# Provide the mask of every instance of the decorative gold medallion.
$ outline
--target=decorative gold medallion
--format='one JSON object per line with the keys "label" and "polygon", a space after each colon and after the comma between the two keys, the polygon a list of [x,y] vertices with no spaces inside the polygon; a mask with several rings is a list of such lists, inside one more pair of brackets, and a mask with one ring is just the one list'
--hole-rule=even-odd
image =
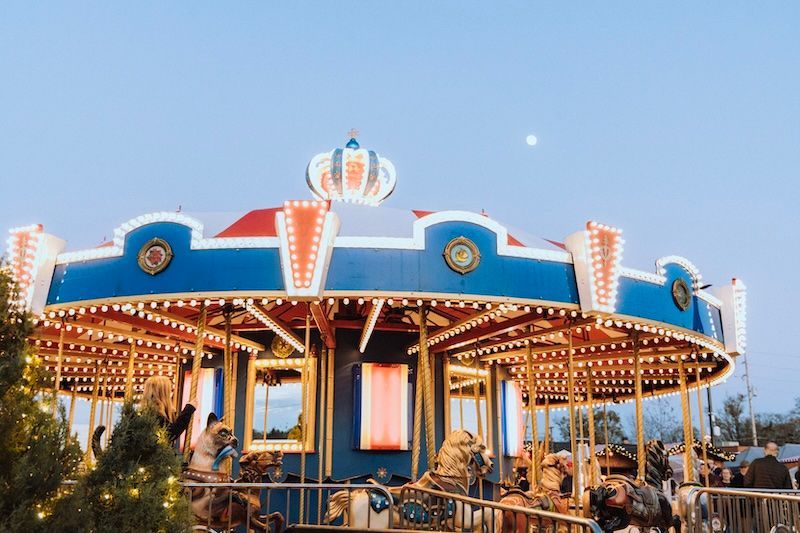
{"label": "decorative gold medallion", "polygon": [[289,343],[281,337],[276,334],[272,341],[271,346],[271,350],[276,357],[281,358],[286,358],[291,355],[294,351],[294,347]]}
{"label": "decorative gold medallion", "polygon": [[683,311],[685,311],[690,307],[692,296],[690,290],[686,282],[681,278],[677,278],[672,285],[672,293],[673,299],[677,307]]}
{"label": "decorative gold medallion", "polygon": [[138,263],[141,269],[151,275],[155,275],[163,271],[170,263],[173,257],[173,253],[171,247],[165,240],[158,238],[153,238],[142,246],[138,254]]}
{"label": "decorative gold medallion", "polygon": [[461,236],[450,241],[446,246],[443,255],[448,266],[453,270],[463,275],[472,271],[477,267],[480,261],[480,254],[476,245],[470,240],[465,237]]}

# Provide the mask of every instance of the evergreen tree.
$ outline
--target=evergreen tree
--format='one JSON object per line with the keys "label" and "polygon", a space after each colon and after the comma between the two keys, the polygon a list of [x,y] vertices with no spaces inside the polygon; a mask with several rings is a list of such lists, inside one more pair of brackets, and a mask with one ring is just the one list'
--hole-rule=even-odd
{"label": "evergreen tree", "polygon": [[100,456],[95,467],[82,477],[71,496],[64,499],[57,510],[61,520],[56,525],[58,530],[68,532],[119,532],[148,531],[185,532],[191,523],[187,498],[183,495],[178,479],[181,469],[181,460],[168,442],[166,432],[152,411],[136,411],[131,403],[126,403],[107,449]]}
{"label": "evergreen tree", "polygon": [[52,413],[52,394],[43,388],[50,385],[50,376],[43,368],[27,340],[32,331],[32,324],[29,315],[11,302],[17,300],[16,290],[9,273],[5,268],[0,268],[0,531],[45,531],[52,530],[48,523],[53,505],[59,494],[62,481],[72,476],[80,460],[81,452],[76,440],[70,434],[62,407],[55,418]]}

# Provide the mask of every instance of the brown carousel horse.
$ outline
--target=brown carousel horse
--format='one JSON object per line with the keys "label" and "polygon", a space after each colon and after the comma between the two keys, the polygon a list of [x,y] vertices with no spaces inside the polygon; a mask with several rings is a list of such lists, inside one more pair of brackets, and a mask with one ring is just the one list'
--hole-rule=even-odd
{"label": "brown carousel horse", "polygon": [[[272,524],[275,533],[282,531],[284,521],[283,516],[277,512],[266,515],[260,515],[261,504],[258,491],[253,492],[243,489],[191,487],[191,510],[198,524],[217,529],[225,529],[248,524],[251,531],[268,532]],[[190,464],[180,477],[184,481],[207,483],[231,483],[228,474],[219,471],[219,463],[226,457],[235,455],[235,446],[239,444],[231,429],[212,413],[208,417],[208,425],[198,439]],[[253,483],[260,482],[268,469],[282,465],[282,452],[250,452],[239,460],[241,476],[234,482],[245,483]]]}
{"label": "brown carousel horse", "polygon": [[665,531],[671,527],[680,532],[680,519],[672,513],[671,504],[662,491],[662,482],[671,478],[671,471],[663,443],[657,440],[651,440],[646,447],[647,460],[646,467],[645,484],[641,485],[624,475],[608,475],[601,485],[589,489],[584,493],[583,502],[584,515],[594,519],[608,533],[634,525],[639,527],[658,528]]}
{"label": "brown carousel horse", "polygon": [[[571,458],[552,453],[545,456],[540,462],[542,473],[542,478],[540,482],[533,490],[523,491],[517,488],[513,488],[503,494],[499,502],[501,504],[565,514],[569,511],[569,495],[561,493],[561,485],[565,477],[572,469]],[[524,533],[529,530],[530,521],[527,515],[499,509],[495,511],[496,529],[505,533],[517,532]]]}
{"label": "brown carousel horse", "polygon": [[389,502],[383,492],[364,489],[338,491],[331,496],[324,522],[329,523],[343,515],[344,525],[361,529],[386,529],[393,523],[396,527],[401,521],[411,523],[413,528],[428,528],[434,525],[437,530],[471,531],[491,523],[491,509],[473,509],[459,500],[429,501],[423,496],[422,500],[400,501],[403,488],[427,488],[467,497],[472,472],[479,478],[492,471],[493,465],[490,452],[486,448],[481,437],[464,430],[455,430],[448,435],[437,454],[434,469],[426,472],[418,481],[399,487],[384,487],[394,498]]}

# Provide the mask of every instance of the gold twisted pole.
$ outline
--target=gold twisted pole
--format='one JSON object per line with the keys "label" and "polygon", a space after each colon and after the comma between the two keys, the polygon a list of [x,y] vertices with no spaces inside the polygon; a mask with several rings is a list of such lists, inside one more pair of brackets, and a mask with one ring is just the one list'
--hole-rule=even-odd
{"label": "gold twisted pole", "polygon": [[700,428],[700,439],[703,462],[706,466],[707,475],[704,483],[707,488],[709,485],[710,471],[708,468],[707,448],[705,438],[705,429],[703,407],[702,394],[700,381],[701,379],[701,368],[699,358],[696,361],[696,378],[695,380],[697,396],[697,405]]}
{"label": "gold twisted pole", "polygon": [[224,392],[223,399],[223,411],[226,422],[232,426],[232,409],[231,393],[232,381],[231,372],[232,366],[231,361],[232,357],[231,340],[232,333],[231,314],[231,309],[226,309],[224,313],[225,327],[225,343],[223,355],[223,388]]}
{"label": "gold twisted pole", "polygon": [[[531,422],[531,466],[528,473],[529,486],[534,487],[539,478],[538,435],[536,408],[536,397],[537,395],[536,386],[533,374],[532,351],[530,341],[526,347],[526,367],[528,382],[528,404],[529,418]],[[533,332],[533,326],[531,326],[529,331]]]}
{"label": "gold twisted pole", "polygon": [[[301,436],[300,482],[305,484],[306,470],[306,444],[307,430],[308,406],[308,385],[309,363],[311,358],[310,347],[310,331],[311,315],[309,309],[306,314],[305,329],[305,345],[303,372],[301,378],[302,404],[300,424]],[[304,523],[305,505],[305,491],[300,491],[299,502],[299,523]]]}
{"label": "gold twisted pole", "polygon": [[604,436],[605,446],[604,453],[606,465],[606,476],[610,476],[611,474],[609,459],[609,452],[610,454],[609,445],[608,420],[607,417],[607,403],[604,397],[603,410]]}
{"label": "gold twisted pole", "polygon": [[412,464],[411,473],[412,481],[416,481],[418,477],[419,461],[421,441],[422,412],[423,390],[423,385],[421,363],[421,359],[418,354],[416,372],[415,395],[412,443]]}
{"label": "gold twisted pole", "polygon": [[593,486],[597,484],[596,474],[597,470],[597,460],[595,450],[596,446],[595,427],[594,409],[593,404],[593,387],[590,367],[586,369],[586,381],[588,412],[587,410],[588,426],[589,448],[589,460],[590,476],[589,483]]}
{"label": "gold twisted pole", "polygon": [[75,407],[77,398],[76,393],[77,395],[77,386],[74,384],[71,393],[71,399],[68,417],[68,432],[71,436],[74,419]]}
{"label": "gold twisted pole", "polygon": [[93,385],[92,397],[90,409],[87,443],[86,454],[86,462],[87,464],[91,462],[92,454],[92,450],[91,441],[94,428],[99,389],[101,377],[100,376],[100,367],[101,363],[98,359],[95,363],[95,377]]}
{"label": "gold twisted pole", "polygon": [[568,403],[570,436],[570,447],[572,455],[572,496],[577,510],[579,504],[578,499],[579,484],[578,475],[577,449],[575,419],[575,391],[574,374],[575,368],[574,363],[573,342],[572,327],[570,326],[567,331],[568,341]]}
{"label": "gold twisted pole", "polygon": [[436,451],[435,444],[434,410],[433,383],[430,356],[427,343],[428,336],[427,325],[427,319],[428,311],[427,306],[420,307],[420,315],[419,344],[420,348],[419,355],[423,370],[423,399],[425,415],[425,429],[427,460],[428,469],[432,469],[434,464]]}
{"label": "gold twisted pole", "polygon": [[645,484],[646,464],[647,454],[645,448],[645,441],[643,417],[642,394],[642,384],[641,363],[639,355],[639,336],[638,332],[634,332],[633,339],[633,344],[635,397],[635,407],[637,426],[637,452],[638,466],[637,479],[640,484]]}
{"label": "gold twisted pole", "polygon": [[[196,404],[197,391],[200,379],[199,377],[202,362],[207,311],[205,303],[201,303],[196,332],[195,352],[193,358],[189,399],[189,403]],[[183,451],[184,461],[188,462],[191,449],[192,436],[194,423],[190,423],[187,428]]]}
{"label": "gold twisted pole", "polygon": [[136,354],[136,344],[134,339],[131,339],[129,350],[128,364],[126,373],[125,390],[124,396],[126,401],[130,401],[133,396],[133,385],[134,365],[134,361]]}
{"label": "gold twisted pole", "polygon": [[473,386],[473,392],[475,404],[477,424],[477,433],[482,436],[484,435],[483,431],[481,414],[480,405],[480,387],[481,379],[476,377]]}
{"label": "gold twisted pole", "polygon": [[687,483],[694,481],[694,477],[692,459],[692,446],[693,442],[692,429],[692,422],[687,384],[683,356],[678,355],[678,369],[680,389],[684,436],[684,482]]}
{"label": "gold twisted pole", "polygon": [[65,331],[65,324],[63,318],[61,321],[61,327],[59,332],[58,351],[58,355],[55,378],[52,411],[53,415],[56,415],[58,407],[58,394],[60,389],[62,368]]}
{"label": "gold twisted pole", "polygon": [[544,431],[544,441],[543,452],[545,455],[549,453],[550,439],[550,416],[549,397],[545,396],[545,403],[544,422],[545,426]]}

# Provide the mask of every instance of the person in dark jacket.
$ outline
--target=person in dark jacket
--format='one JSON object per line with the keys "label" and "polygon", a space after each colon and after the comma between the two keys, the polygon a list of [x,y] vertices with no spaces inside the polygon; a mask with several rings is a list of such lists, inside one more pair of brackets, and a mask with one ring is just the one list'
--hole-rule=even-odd
{"label": "person in dark jacket", "polygon": [[740,465],[739,470],[732,478],[731,486],[735,488],[744,488],[744,477],[747,473],[749,468],[750,462],[746,460],[743,460]]}
{"label": "person in dark jacket", "polygon": [[174,443],[187,428],[191,422],[196,409],[194,404],[196,400],[192,398],[178,415],[173,406],[171,395],[172,382],[167,376],[151,376],[145,382],[141,405],[141,409],[152,409],[156,414],[162,426],[166,428],[169,442]]}
{"label": "person in dark jacket", "polygon": [[765,457],[754,460],[750,466],[747,473],[744,478],[744,486],[748,488],[781,489],[787,489],[791,490],[793,487],[788,468],[777,460],[778,450],[778,444],[772,441],[768,441],[764,449]]}

